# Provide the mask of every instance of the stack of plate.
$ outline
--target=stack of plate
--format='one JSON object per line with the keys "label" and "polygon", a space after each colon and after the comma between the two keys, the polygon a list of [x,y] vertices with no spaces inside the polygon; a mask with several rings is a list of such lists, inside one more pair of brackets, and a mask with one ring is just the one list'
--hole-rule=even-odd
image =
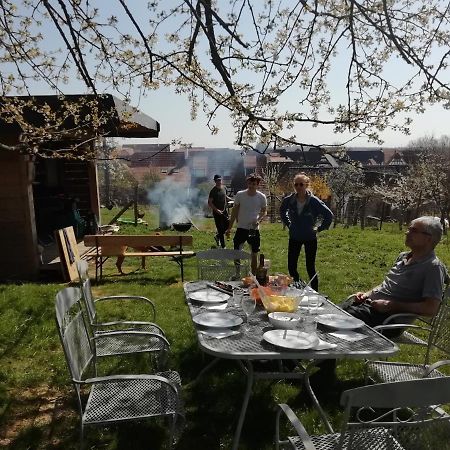
{"label": "stack of plate", "polygon": [[365,323],[361,320],[351,316],[343,314],[324,314],[317,316],[316,320],[318,324],[324,325],[330,328],[344,330],[351,330],[361,328]]}
{"label": "stack of plate", "polygon": [[203,290],[196,291],[189,294],[189,298],[197,302],[208,303],[221,303],[227,301],[231,295],[212,289],[205,289]]}
{"label": "stack of plate", "polygon": [[283,349],[292,350],[302,350],[315,348],[319,343],[319,337],[315,334],[311,334],[300,331],[285,329],[287,330],[278,329],[268,331],[263,334],[263,339],[271,344]]}
{"label": "stack of plate", "polygon": [[239,334],[239,331],[231,329],[238,326],[243,322],[242,318],[229,313],[219,312],[204,312],[193,317],[193,322],[198,325],[205,328],[199,332],[208,337],[221,339]]}

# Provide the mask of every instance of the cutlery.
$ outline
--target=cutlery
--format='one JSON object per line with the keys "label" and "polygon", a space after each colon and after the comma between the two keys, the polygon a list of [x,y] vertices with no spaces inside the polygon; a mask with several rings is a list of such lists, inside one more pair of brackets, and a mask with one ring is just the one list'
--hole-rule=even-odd
{"label": "cutlery", "polygon": [[207,337],[217,339],[221,339],[233,336],[240,334],[240,331],[235,330],[231,330],[224,332],[219,332],[215,333],[201,330],[199,333]]}
{"label": "cutlery", "polygon": [[231,292],[214,284],[210,283],[207,283],[207,287],[209,287],[222,293],[229,294],[227,295],[232,295],[232,290]]}

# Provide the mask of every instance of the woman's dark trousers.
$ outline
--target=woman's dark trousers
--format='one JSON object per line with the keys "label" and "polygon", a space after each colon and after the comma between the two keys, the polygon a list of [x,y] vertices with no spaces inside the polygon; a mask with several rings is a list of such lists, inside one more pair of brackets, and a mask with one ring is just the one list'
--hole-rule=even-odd
{"label": "woman's dark trousers", "polygon": [[[307,273],[310,279],[316,274],[315,263],[317,248],[317,239],[306,241],[298,241],[293,239],[289,239],[288,250],[288,270],[291,277],[296,281],[300,279],[297,267],[298,260],[302,246],[305,245],[305,256]],[[318,292],[318,276],[311,283],[311,287]]]}

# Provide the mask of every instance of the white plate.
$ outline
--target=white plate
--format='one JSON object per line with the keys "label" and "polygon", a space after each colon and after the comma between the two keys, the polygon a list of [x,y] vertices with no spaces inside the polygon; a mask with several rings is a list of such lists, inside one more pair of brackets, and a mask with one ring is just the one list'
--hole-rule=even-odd
{"label": "white plate", "polygon": [[226,301],[229,299],[230,295],[211,289],[204,290],[193,292],[189,294],[189,298],[195,301],[202,302],[206,302],[217,303]]}
{"label": "white plate", "polygon": [[[304,296],[300,301],[299,306],[306,307],[308,307],[309,306],[308,301],[308,296]],[[320,306],[324,304],[324,299],[318,294],[314,294],[320,297],[319,298],[318,306]],[[312,295],[311,293],[310,295]]]}
{"label": "white plate", "polygon": [[239,325],[243,322],[242,318],[228,313],[218,312],[205,312],[197,315],[193,317],[193,322],[200,325],[212,328],[228,328],[233,327]]}
{"label": "white plate", "polygon": [[308,334],[300,331],[294,330],[286,330],[276,329],[268,331],[263,334],[263,339],[268,342],[278,347],[286,349],[297,350],[310,349],[315,347],[320,342],[317,336]]}
{"label": "white plate", "polygon": [[351,316],[336,314],[325,314],[319,315],[316,318],[317,323],[336,329],[348,329],[346,330],[356,329],[361,327],[365,324],[362,320],[355,318]]}

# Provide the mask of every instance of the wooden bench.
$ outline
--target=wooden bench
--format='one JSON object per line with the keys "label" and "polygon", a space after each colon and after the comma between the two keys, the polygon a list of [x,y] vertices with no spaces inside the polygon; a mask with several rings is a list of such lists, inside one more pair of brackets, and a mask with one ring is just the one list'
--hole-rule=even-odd
{"label": "wooden bench", "polygon": [[[169,257],[178,264],[180,268],[182,281],[184,281],[184,271],[183,262],[184,258],[195,256],[195,252],[184,250],[185,246],[193,246],[193,237],[188,235],[86,235],[84,238],[84,246],[95,248],[96,281],[102,278],[102,271],[104,262],[111,256],[132,256],[145,258],[146,257]],[[154,250],[156,247],[161,248],[168,248],[168,250]],[[131,247],[130,251],[126,250]]]}

